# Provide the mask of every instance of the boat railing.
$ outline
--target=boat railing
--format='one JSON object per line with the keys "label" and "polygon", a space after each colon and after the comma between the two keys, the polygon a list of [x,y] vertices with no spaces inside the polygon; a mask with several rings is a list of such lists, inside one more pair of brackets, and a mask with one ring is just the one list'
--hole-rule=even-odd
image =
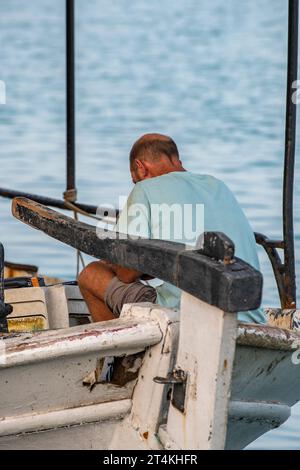
{"label": "boat railing", "polygon": [[130,237],[100,229],[82,222],[76,221],[47,207],[24,198],[16,198],[13,202],[12,209],[13,215],[19,220],[72,247],[96,258],[108,260],[113,263],[139,271],[172,284],[199,299],[227,312],[234,312],[253,310],[260,306],[262,294],[262,274],[242,260],[234,256],[234,244],[226,235],[216,232],[205,232],[203,250],[189,250],[184,244],[167,241]]}

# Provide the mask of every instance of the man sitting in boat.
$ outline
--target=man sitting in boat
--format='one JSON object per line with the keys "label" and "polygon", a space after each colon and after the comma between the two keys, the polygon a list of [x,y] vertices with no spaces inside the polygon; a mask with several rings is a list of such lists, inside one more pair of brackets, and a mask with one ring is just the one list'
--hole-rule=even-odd
{"label": "man sitting in boat", "polygon": [[[170,137],[158,134],[148,134],[141,137],[134,145],[130,153],[130,169],[134,187],[120,216],[116,229],[120,233],[148,238],[161,238],[185,243],[184,236],[179,240],[176,234],[178,221],[173,213],[173,226],[170,230],[170,217],[158,216],[154,216],[154,208],[163,206],[168,208],[204,205],[204,231],[216,231],[223,232],[235,242],[235,255],[259,270],[259,264],[254,234],[243,211],[232,193],[224,183],[212,176],[188,172],[183,167],[176,144]],[[129,303],[152,302],[168,308],[180,308],[181,290],[168,283],[157,280],[145,281],[142,273],[102,261],[96,261],[87,266],[79,276],[79,286],[94,321],[98,322],[114,319],[120,315],[123,305]],[[266,321],[262,309],[239,313],[239,320],[243,322],[262,323]],[[132,223],[137,211],[138,207],[139,224]],[[172,210],[168,210],[169,216]]]}

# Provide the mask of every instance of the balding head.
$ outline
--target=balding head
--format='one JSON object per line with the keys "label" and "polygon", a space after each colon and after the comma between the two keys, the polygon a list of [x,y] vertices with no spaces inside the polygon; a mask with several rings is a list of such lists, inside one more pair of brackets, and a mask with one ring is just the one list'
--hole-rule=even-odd
{"label": "balding head", "polygon": [[184,171],[179,156],[178,148],[175,143],[170,137],[160,134],[153,133],[144,135],[133,145],[130,154],[130,168],[133,181],[136,182],[145,179],[169,173],[173,171]]}
{"label": "balding head", "polygon": [[149,159],[156,160],[164,156],[168,157],[170,159],[174,157],[179,159],[179,153],[177,147],[175,143],[170,137],[160,134],[145,134],[134,144],[130,153],[130,161],[131,167],[135,160],[142,160]]}

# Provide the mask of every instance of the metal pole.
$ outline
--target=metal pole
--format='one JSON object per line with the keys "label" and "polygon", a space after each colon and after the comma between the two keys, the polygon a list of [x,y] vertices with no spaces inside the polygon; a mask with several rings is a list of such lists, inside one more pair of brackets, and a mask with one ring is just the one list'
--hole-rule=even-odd
{"label": "metal pole", "polygon": [[[74,210],[69,208],[64,200],[52,198],[25,192],[23,191],[19,191],[3,188],[0,187],[0,196],[8,199],[12,199],[16,197],[24,197],[30,199],[39,203],[45,205],[65,210]],[[76,206],[86,212],[90,214],[96,215],[98,208],[97,206],[76,202]],[[111,209],[102,208],[101,213],[105,213],[104,211],[111,212]],[[118,215],[119,211],[116,211],[116,215]],[[100,213],[98,218],[102,218]]]}
{"label": "metal pole", "polygon": [[67,106],[66,115],[66,123],[67,159],[67,180],[66,191],[64,195],[65,199],[71,202],[75,202],[77,198],[75,174],[75,31],[74,33],[75,27],[74,0],[66,0],[66,108]]}
{"label": "metal pole", "polygon": [[296,104],[293,96],[295,89],[294,83],[297,79],[298,53],[298,16],[299,4],[298,0],[289,0],[288,39],[287,93],[286,102],[286,117],[285,150],[284,179],[283,188],[283,225],[284,247],[284,275],[285,297],[283,304],[283,308],[296,308],[296,303],[295,263],[294,250],[293,210],[294,163],[295,159],[296,121]]}
{"label": "metal pole", "polygon": [[4,302],[4,248],[2,244],[0,242],[0,304],[3,304]]}

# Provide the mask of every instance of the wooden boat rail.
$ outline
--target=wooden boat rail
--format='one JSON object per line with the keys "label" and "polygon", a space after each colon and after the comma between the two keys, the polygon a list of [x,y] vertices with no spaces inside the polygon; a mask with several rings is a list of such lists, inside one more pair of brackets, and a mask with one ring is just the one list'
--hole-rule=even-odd
{"label": "wooden boat rail", "polygon": [[174,285],[197,298],[202,300],[227,312],[233,312],[253,310],[260,306],[262,293],[262,274],[239,258],[228,259],[228,253],[234,254],[234,244],[223,234],[211,232],[205,234],[204,249],[196,251],[188,250],[184,244],[167,241],[144,239],[133,237],[126,237],[122,234],[106,231],[72,219],[42,205],[24,198],[15,198],[12,204],[12,213],[16,218],[30,226],[37,229],[54,238],[98,259],[104,259],[161,279]]}
{"label": "wooden boat rail", "polygon": [[96,351],[99,356],[121,356],[135,354],[142,351],[146,348],[159,342],[162,338],[162,334],[157,322],[144,320],[143,318],[138,322],[136,318],[123,320],[121,319],[95,324],[86,325],[54,331],[44,331],[30,334],[24,333],[13,335],[9,335],[2,337],[0,344],[0,369],[10,367],[62,358],[64,359],[77,354],[91,353]]}

